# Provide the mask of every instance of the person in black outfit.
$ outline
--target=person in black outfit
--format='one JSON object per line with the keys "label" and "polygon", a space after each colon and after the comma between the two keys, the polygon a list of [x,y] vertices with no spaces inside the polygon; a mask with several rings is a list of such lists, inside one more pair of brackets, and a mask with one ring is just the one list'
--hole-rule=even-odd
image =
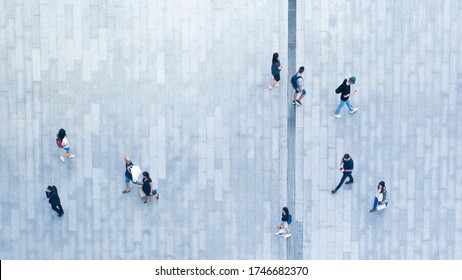
{"label": "person in black outfit", "polygon": [[344,105],[346,104],[351,114],[355,113],[358,109],[353,107],[349,100],[349,97],[356,93],[356,89],[353,93],[349,93],[351,92],[351,84],[355,84],[356,78],[353,76],[348,79],[348,81],[346,78],[343,82],[336,90],[337,95],[338,94],[342,93],[341,94],[340,98],[341,100],[333,116],[337,118],[341,118],[340,112]]}
{"label": "person in black outfit", "polygon": [[268,86],[268,90],[269,88],[270,90],[274,87],[278,87],[279,85],[278,83],[280,79],[280,73],[282,69],[282,66],[279,59],[279,55],[277,52],[273,54],[272,61],[271,72],[273,76],[273,78],[271,82]]}
{"label": "person in black outfit", "polygon": [[50,205],[51,203],[51,208],[58,213],[58,217],[61,217],[64,213],[63,209],[61,205],[60,200],[56,186],[52,185],[54,186],[48,186],[46,189],[46,196],[49,200]]}
{"label": "person in black outfit", "polygon": [[153,183],[148,172],[144,171],[143,174],[143,178],[142,182],[137,182],[138,185],[142,185],[142,191],[145,193],[146,197],[146,201],[145,199],[144,203],[149,203],[151,200],[151,196],[155,196],[157,200],[158,198],[159,200],[159,195],[156,190],[153,189]]}
{"label": "person in black outfit", "polygon": [[354,168],[354,163],[352,159],[349,154],[345,154],[342,159],[340,163],[340,170],[343,174],[343,175],[339,183],[335,189],[331,190],[331,194],[335,194],[338,189],[342,186],[346,178],[348,177],[350,179],[344,184],[350,184],[354,182],[353,178],[351,174]]}

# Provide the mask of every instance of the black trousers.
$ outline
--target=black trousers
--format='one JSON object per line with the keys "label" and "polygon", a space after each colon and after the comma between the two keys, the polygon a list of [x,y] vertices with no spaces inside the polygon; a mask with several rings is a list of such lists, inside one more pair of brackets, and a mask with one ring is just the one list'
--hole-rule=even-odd
{"label": "black trousers", "polygon": [[62,204],[53,204],[52,203],[51,208],[59,214],[64,213],[63,209],[61,205]]}
{"label": "black trousers", "polygon": [[351,174],[351,172],[344,172],[342,177],[338,185],[335,190],[337,191],[343,184],[347,177],[348,177],[351,182],[353,182],[353,178]]}

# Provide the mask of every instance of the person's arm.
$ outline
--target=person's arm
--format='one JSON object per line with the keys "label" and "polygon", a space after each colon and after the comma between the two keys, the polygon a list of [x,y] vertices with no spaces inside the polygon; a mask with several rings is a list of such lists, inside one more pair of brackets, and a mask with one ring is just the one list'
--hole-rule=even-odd
{"label": "person's arm", "polygon": [[356,90],[351,93],[344,96],[347,97],[345,98],[352,96],[356,93]]}
{"label": "person's arm", "polygon": [[151,182],[149,183],[150,187],[150,195],[152,195],[153,191],[153,183]]}
{"label": "person's arm", "polygon": [[340,169],[343,169],[343,157],[340,162]]}

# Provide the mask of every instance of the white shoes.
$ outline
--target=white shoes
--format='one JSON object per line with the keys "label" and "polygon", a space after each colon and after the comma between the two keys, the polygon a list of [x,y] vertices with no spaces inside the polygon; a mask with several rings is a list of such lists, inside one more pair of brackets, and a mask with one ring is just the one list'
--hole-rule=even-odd
{"label": "white shoes", "polygon": [[275,87],[279,87],[279,83],[277,83],[273,86]]}
{"label": "white shoes", "polygon": [[60,156],[60,159],[63,163],[65,160],[66,159],[62,156]]}
{"label": "white shoes", "polygon": [[355,108],[351,111],[350,112],[351,114],[355,113],[358,109],[359,108]]}
{"label": "white shoes", "polygon": [[270,85],[268,85],[268,89],[271,90],[273,87]]}
{"label": "white shoes", "polygon": [[337,118],[341,118],[341,115],[339,115],[333,114],[333,117]]}
{"label": "white shoes", "polygon": [[75,155],[70,155],[69,157],[70,159],[75,158]]}
{"label": "white shoes", "polygon": [[284,238],[286,238],[286,239],[292,236],[291,235],[290,233],[285,235],[284,234]]}

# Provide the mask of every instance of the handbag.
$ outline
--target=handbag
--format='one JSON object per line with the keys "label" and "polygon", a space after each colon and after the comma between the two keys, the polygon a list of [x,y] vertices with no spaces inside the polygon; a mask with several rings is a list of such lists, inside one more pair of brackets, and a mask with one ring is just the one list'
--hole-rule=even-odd
{"label": "handbag", "polygon": [[389,202],[385,202],[383,203],[382,203],[377,206],[377,210],[380,211],[386,208],[387,207],[387,203]]}
{"label": "handbag", "polygon": [[146,195],[142,189],[143,188],[139,188],[140,197],[146,197]]}

